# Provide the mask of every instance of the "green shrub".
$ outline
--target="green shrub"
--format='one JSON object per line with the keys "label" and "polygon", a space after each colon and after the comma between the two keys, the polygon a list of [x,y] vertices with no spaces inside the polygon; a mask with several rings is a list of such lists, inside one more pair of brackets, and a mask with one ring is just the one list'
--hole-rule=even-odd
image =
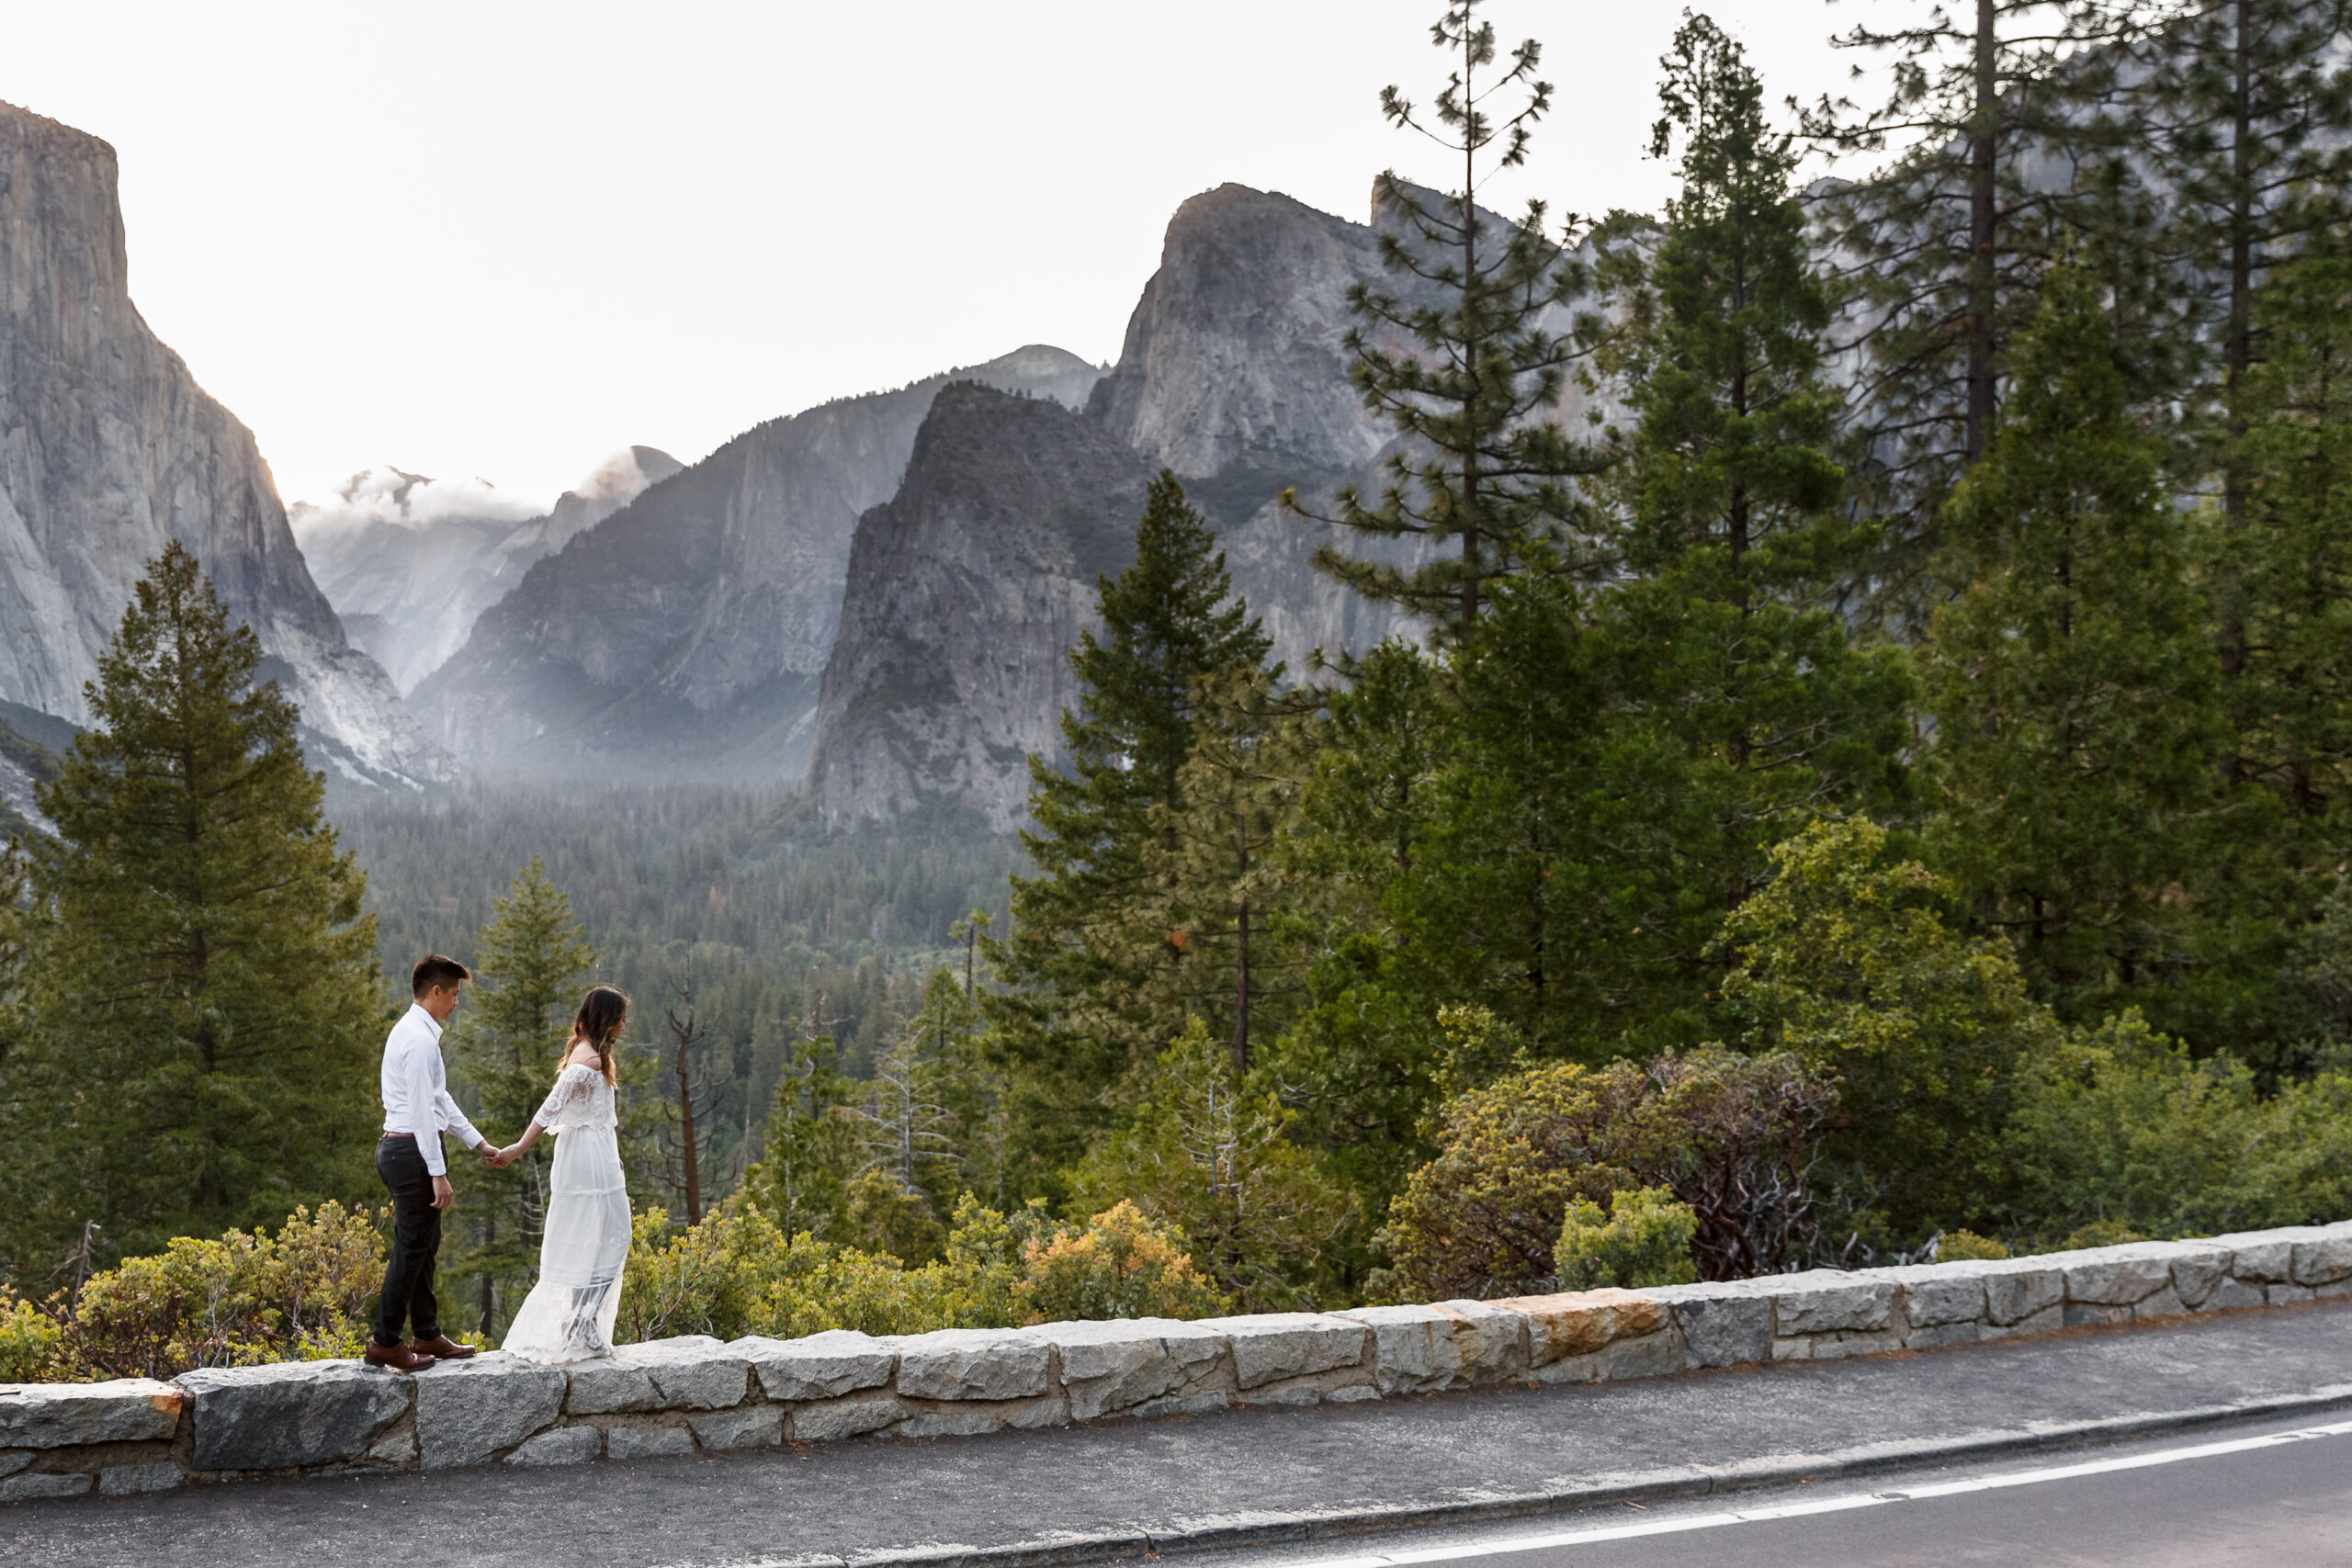
{"label": "green shrub", "polygon": [[1600,1206],[1623,1189],[1667,1188],[1702,1216],[1690,1247],[1701,1277],[1723,1280],[1777,1270],[1803,1245],[1812,1137],[1836,1105],[1834,1083],[1785,1053],[1750,1057],[1709,1046],[1598,1068],[1558,1063],[1521,1071],[1448,1102],[1439,1128],[1440,1156],[1414,1172],[1390,1209],[1381,1238],[1392,1263],[1374,1283],[1384,1299],[1412,1302],[1506,1296],[1540,1289],[1553,1276],[1563,1216],[1572,1201]]}
{"label": "green shrub", "polygon": [[216,1239],[174,1238],[163,1254],[130,1258],[86,1280],[69,1307],[63,1295],[51,1299],[47,1311],[61,1333],[58,1363],[75,1378],[168,1377],[193,1368],[356,1356],[364,1347],[368,1301],[380,1284],[385,1256],[383,1239],[365,1209],[346,1212],[331,1201],[312,1211],[299,1207],[273,1238],[263,1230],[228,1233]]}
{"label": "green shrub", "polygon": [[2151,1030],[2135,1010],[2071,1036],[2051,1058],[2021,1077],[2018,1104],[2003,1139],[2010,1185],[2007,1231],[2043,1250],[2089,1235],[2175,1237],[2332,1221],[2352,1213],[2352,1077],[2327,1072],[2263,1097],[2249,1067],[2224,1054],[2198,1062],[2181,1043]]}
{"label": "green shrub", "polygon": [[2061,1033],[2051,1013],[2030,998],[2013,950],[2006,939],[1964,936],[1945,919],[1953,899],[1950,884],[1917,863],[1894,859],[1883,829],[1864,819],[1815,823],[1771,851],[1777,876],[1726,919],[1723,936],[1739,961],[1723,985],[1731,1010],[1746,1018],[1751,1047],[1792,1051],[1814,1071],[1836,1076],[1841,1114],[1826,1132],[1820,1180],[1828,1226],[1875,1234],[1884,1242],[1926,1235],[1939,1224],[1990,1220],[2001,1163],[1999,1139],[2019,1066],[2047,1059]]}
{"label": "green shrub", "polygon": [[1555,1255],[1559,1289],[1571,1292],[1612,1287],[1630,1289],[1694,1282],[1698,1277],[1690,1248],[1698,1228],[1696,1213],[1664,1188],[1624,1189],[1611,1194],[1610,1213],[1605,1218],[1598,1205],[1578,1199],[1568,1205]]}
{"label": "green shrub", "polygon": [[1938,1242],[1935,1261],[1943,1262],[2005,1259],[2011,1256],[2009,1248],[2001,1243],[1965,1229],[1944,1234]]}
{"label": "green shrub", "polygon": [[1052,1221],[1040,1200],[1007,1216],[967,1193],[957,1206],[944,1258],[910,1269],[893,1256],[822,1241],[805,1232],[788,1239],[750,1203],[732,1203],[695,1227],[673,1227],[660,1209],[639,1215],[615,1336],[621,1343],[697,1332],[729,1339],[752,1332],[788,1339],[836,1328],[890,1336],[952,1327],[1014,1326],[1041,1321],[1148,1315],[1197,1318],[1223,1309],[1223,1299],[1192,1265],[1177,1237],[1124,1203],[1077,1225]]}
{"label": "green shrub", "polygon": [[2050,1251],[2074,1251],[2118,1246],[2144,1241],[2150,1238],[2120,1220],[2103,1219],[2092,1222],[2070,1233],[2057,1243]]}
{"label": "green shrub", "polygon": [[61,1381],[74,1376],[71,1368],[62,1359],[62,1332],[56,1321],[34,1303],[17,1297],[6,1287],[0,1287],[0,1383]]}
{"label": "green shrub", "polygon": [[1132,1203],[1124,1201],[1079,1225],[1060,1228],[1051,1236],[1029,1241],[1023,1248],[1023,1275],[1016,1293],[1027,1323],[1156,1316],[1186,1319],[1210,1316],[1223,1310],[1226,1302],[1209,1280],[1199,1272],[1179,1240],[1151,1222]]}

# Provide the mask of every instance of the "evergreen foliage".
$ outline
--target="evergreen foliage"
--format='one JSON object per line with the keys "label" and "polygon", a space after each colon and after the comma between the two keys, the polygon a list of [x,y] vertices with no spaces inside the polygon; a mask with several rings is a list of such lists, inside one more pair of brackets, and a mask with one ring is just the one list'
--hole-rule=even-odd
{"label": "evergreen foliage", "polygon": [[321,815],[322,780],[303,765],[295,710],[273,682],[255,682],[261,651],[251,629],[232,624],[194,556],[175,542],[149,564],[86,694],[95,717],[39,800],[57,833],[28,844],[38,971],[24,1042],[7,1056],[6,1252],[44,1274],[96,1224],[95,1255],[103,1259],[157,1250],[176,1235],[210,1235],[368,1190],[376,1121],[373,1061],[385,1024],[371,921],[360,913],[364,876]]}
{"label": "evergreen foliage", "polygon": [[1432,140],[1459,164],[1460,186],[1439,197],[1388,170],[1375,181],[1374,199],[1385,223],[1379,241],[1383,261],[1402,281],[1396,293],[1359,284],[1349,301],[1360,322],[1347,336],[1353,384],[1404,440],[1385,465],[1389,482],[1374,500],[1344,487],[1330,520],[1378,546],[1419,545],[1419,565],[1321,547],[1317,566],[1365,597],[1403,605],[1454,645],[1469,640],[1501,581],[1573,565],[1577,479],[1599,471],[1605,461],[1551,420],[1591,322],[1563,332],[1558,325],[1586,286],[1585,269],[1572,253],[1576,220],[1553,236],[1542,201],[1506,222],[1478,207],[1479,186],[1495,172],[1524,164],[1534,126],[1549,109],[1553,86],[1536,77],[1542,47],[1531,38],[1498,62],[1495,29],[1478,15],[1480,0],[1452,0],[1430,33],[1451,64],[1446,85],[1424,109],[1392,85],[1381,93],[1382,112],[1393,124]]}
{"label": "evergreen foliage", "polygon": [[837,1049],[830,1034],[813,1032],[791,1043],[763,1130],[762,1158],[746,1170],[743,1187],[746,1199],[788,1237],[809,1234],[832,1241],[844,1206],[844,1184],[858,1166],[856,1131],[848,1113],[856,1095],[853,1079],[839,1070]]}
{"label": "evergreen foliage", "polygon": [[1698,1228],[1695,1212],[1663,1187],[1621,1190],[1611,1194],[1608,1213],[1584,1200],[1570,1201],[1554,1258],[1560,1290],[1585,1291],[1606,1288],[1634,1289],[1696,1282],[1697,1273],[1690,1248]]}
{"label": "evergreen foliage", "polygon": [[991,1017],[1019,1068],[1012,1190],[1040,1190],[1105,1126],[1110,1094],[1182,1028],[1162,1004],[1182,954],[1165,919],[1188,801],[1184,790],[1204,680],[1261,667],[1271,643],[1238,598],[1212,530],[1164,469],[1148,490],[1133,565],[1098,586],[1102,632],[1084,631],[1070,654],[1080,701],[1061,721],[1066,766],[1032,758],[1031,829],[1022,836],[1035,874],[1012,878],[1011,934],[984,943],[994,971],[1012,989],[987,998]]}
{"label": "evergreen foliage", "polygon": [[2090,278],[2071,268],[2054,274],[2041,316],[2018,347],[2015,390],[1984,462],[1969,475],[1951,506],[1947,578],[1963,588],[1935,618],[1927,700],[1937,725],[1938,848],[1984,922],[2013,935],[2036,991],[2071,1020],[2138,996],[2160,1017],[2185,1021],[2230,1005],[2225,990],[2245,976],[2200,963],[2198,898],[2233,852],[2223,828],[2221,763],[2229,750],[2214,657],[2181,514],[2159,488],[2156,441],[2130,418],[2108,319]]}
{"label": "evergreen foliage", "polygon": [[[541,1105],[565,1059],[570,1023],[597,954],[573,915],[568,896],[550,882],[536,856],[519,871],[474,944],[476,985],[468,1006],[447,1028],[445,1055],[453,1075],[470,1089],[473,1113],[494,1144],[514,1141]],[[480,1333],[495,1336],[520,1305],[537,1264],[552,1150],[545,1139],[503,1170],[469,1169],[459,1193],[452,1247],[443,1267],[451,1281],[473,1280]]]}
{"label": "evergreen foliage", "polygon": [[1982,0],[1971,9],[1929,4],[1895,28],[1857,24],[1831,42],[1893,62],[1888,96],[1876,105],[1825,96],[1801,117],[1813,143],[1838,154],[1883,153],[1893,144],[1912,148],[1874,172],[1824,193],[1824,239],[1853,261],[1845,279],[1852,343],[1867,367],[1854,400],[1866,415],[1860,439],[1878,477],[1877,502],[1905,518],[1883,564],[1906,580],[1922,570],[1934,545],[1934,514],[1963,468],[1985,454],[1994,436],[2010,340],[2029,323],[2053,247],[2097,190],[2046,176],[2048,167],[2096,164],[2117,141],[2112,117],[2099,111],[2115,91],[2112,43],[2132,34],[2141,8],[2129,0]]}
{"label": "evergreen foliage", "polygon": [[1737,962],[1722,991],[1752,1049],[1786,1051],[1839,1084],[1839,1109],[1825,1145],[1824,1194],[1832,1228],[1883,1243],[1947,1225],[1998,1219],[1993,1204],[2005,1173],[1999,1141],[2012,1105],[2017,1077],[2048,1059],[2061,1033],[2047,1010],[2030,999],[2009,942],[1952,929],[1951,885],[1917,861],[1892,861],[1885,831],[1866,819],[1817,823],[1773,851],[1774,880],[1726,919],[1722,941]]}
{"label": "evergreen foliage", "polygon": [[1160,1055],[1147,1087],[1148,1098],[1073,1176],[1072,1192],[1081,1207],[1102,1209],[1125,1201],[1182,1238],[1205,1275],[1244,1312],[1314,1308],[1321,1258],[1351,1219],[1351,1201],[1283,1134],[1288,1117],[1272,1095],[1251,1090],[1233,1070],[1228,1052],[1196,1016]]}

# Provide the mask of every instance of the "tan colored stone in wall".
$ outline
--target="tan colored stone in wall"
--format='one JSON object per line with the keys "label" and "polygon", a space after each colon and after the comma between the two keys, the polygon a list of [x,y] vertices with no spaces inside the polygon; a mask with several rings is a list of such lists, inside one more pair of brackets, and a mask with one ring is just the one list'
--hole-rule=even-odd
{"label": "tan colored stone in wall", "polygon": [[1487,1304],[1523,1314],[1530,1322],[1529,1359],[1531,1366],[1538,1369],[1568,1358],[1591,1354],[1618,1340],[1645,1337],[1665,1328],[1668,1314],[1664,1303],[1635,1292],[1608,1288],[1596,1291],[1502,1299]]}

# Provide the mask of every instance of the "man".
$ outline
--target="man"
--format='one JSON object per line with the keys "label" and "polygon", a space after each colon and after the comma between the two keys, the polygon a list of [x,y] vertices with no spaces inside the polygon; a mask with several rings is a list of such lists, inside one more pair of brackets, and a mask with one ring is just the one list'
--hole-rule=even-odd
{"label": "man", "polygon": [[[453,1198],[443,1154],[441,1134],[452,1130],[495,1168],[504,1163],[448,1095],[440,1043],[444,1022],[456,1010],[469,969],[436,953],[418,961],[412,973],[413,1004],[388,1036],[379,1074],[385,1121],[375,1164],[393,1200],[393,1239],[367,1361],[405,1372],[419,1371],[440,1360],[469,1358],[477,1352],[447,1337],[439,1328],[433,1284],[443,1213]],[[413,1325],[413,1339],[402,1343],[403,1323]]]}

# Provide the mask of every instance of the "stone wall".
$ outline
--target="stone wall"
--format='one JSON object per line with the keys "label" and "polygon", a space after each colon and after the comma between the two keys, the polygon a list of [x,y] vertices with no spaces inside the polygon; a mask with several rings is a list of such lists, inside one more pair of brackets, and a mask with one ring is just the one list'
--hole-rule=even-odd
{"label": "stone wall", "polygon": [[76,1385],[0,1385],[0,1500],[124,1495],[270,1474],[556,1464],[841,1440],[874,1434],[925,1438],[1266,1404],[1343,1404],[1485,1385],[1584,1383],[1779,1360],[1831,1359],[2352,1295],[2352,1222],[2171,1243],[2147,1243],[2007,1260],[1783,1275],[1736,1282],[1182,1322],[1150,1318],[880,1337],[840,1330],[791,1341],[689,1337],[622,1347],[611,1359],[559,1371],[492,1353],[407,1377],[345,1360],[197,1371],[169,1382],[138,1380]]}

